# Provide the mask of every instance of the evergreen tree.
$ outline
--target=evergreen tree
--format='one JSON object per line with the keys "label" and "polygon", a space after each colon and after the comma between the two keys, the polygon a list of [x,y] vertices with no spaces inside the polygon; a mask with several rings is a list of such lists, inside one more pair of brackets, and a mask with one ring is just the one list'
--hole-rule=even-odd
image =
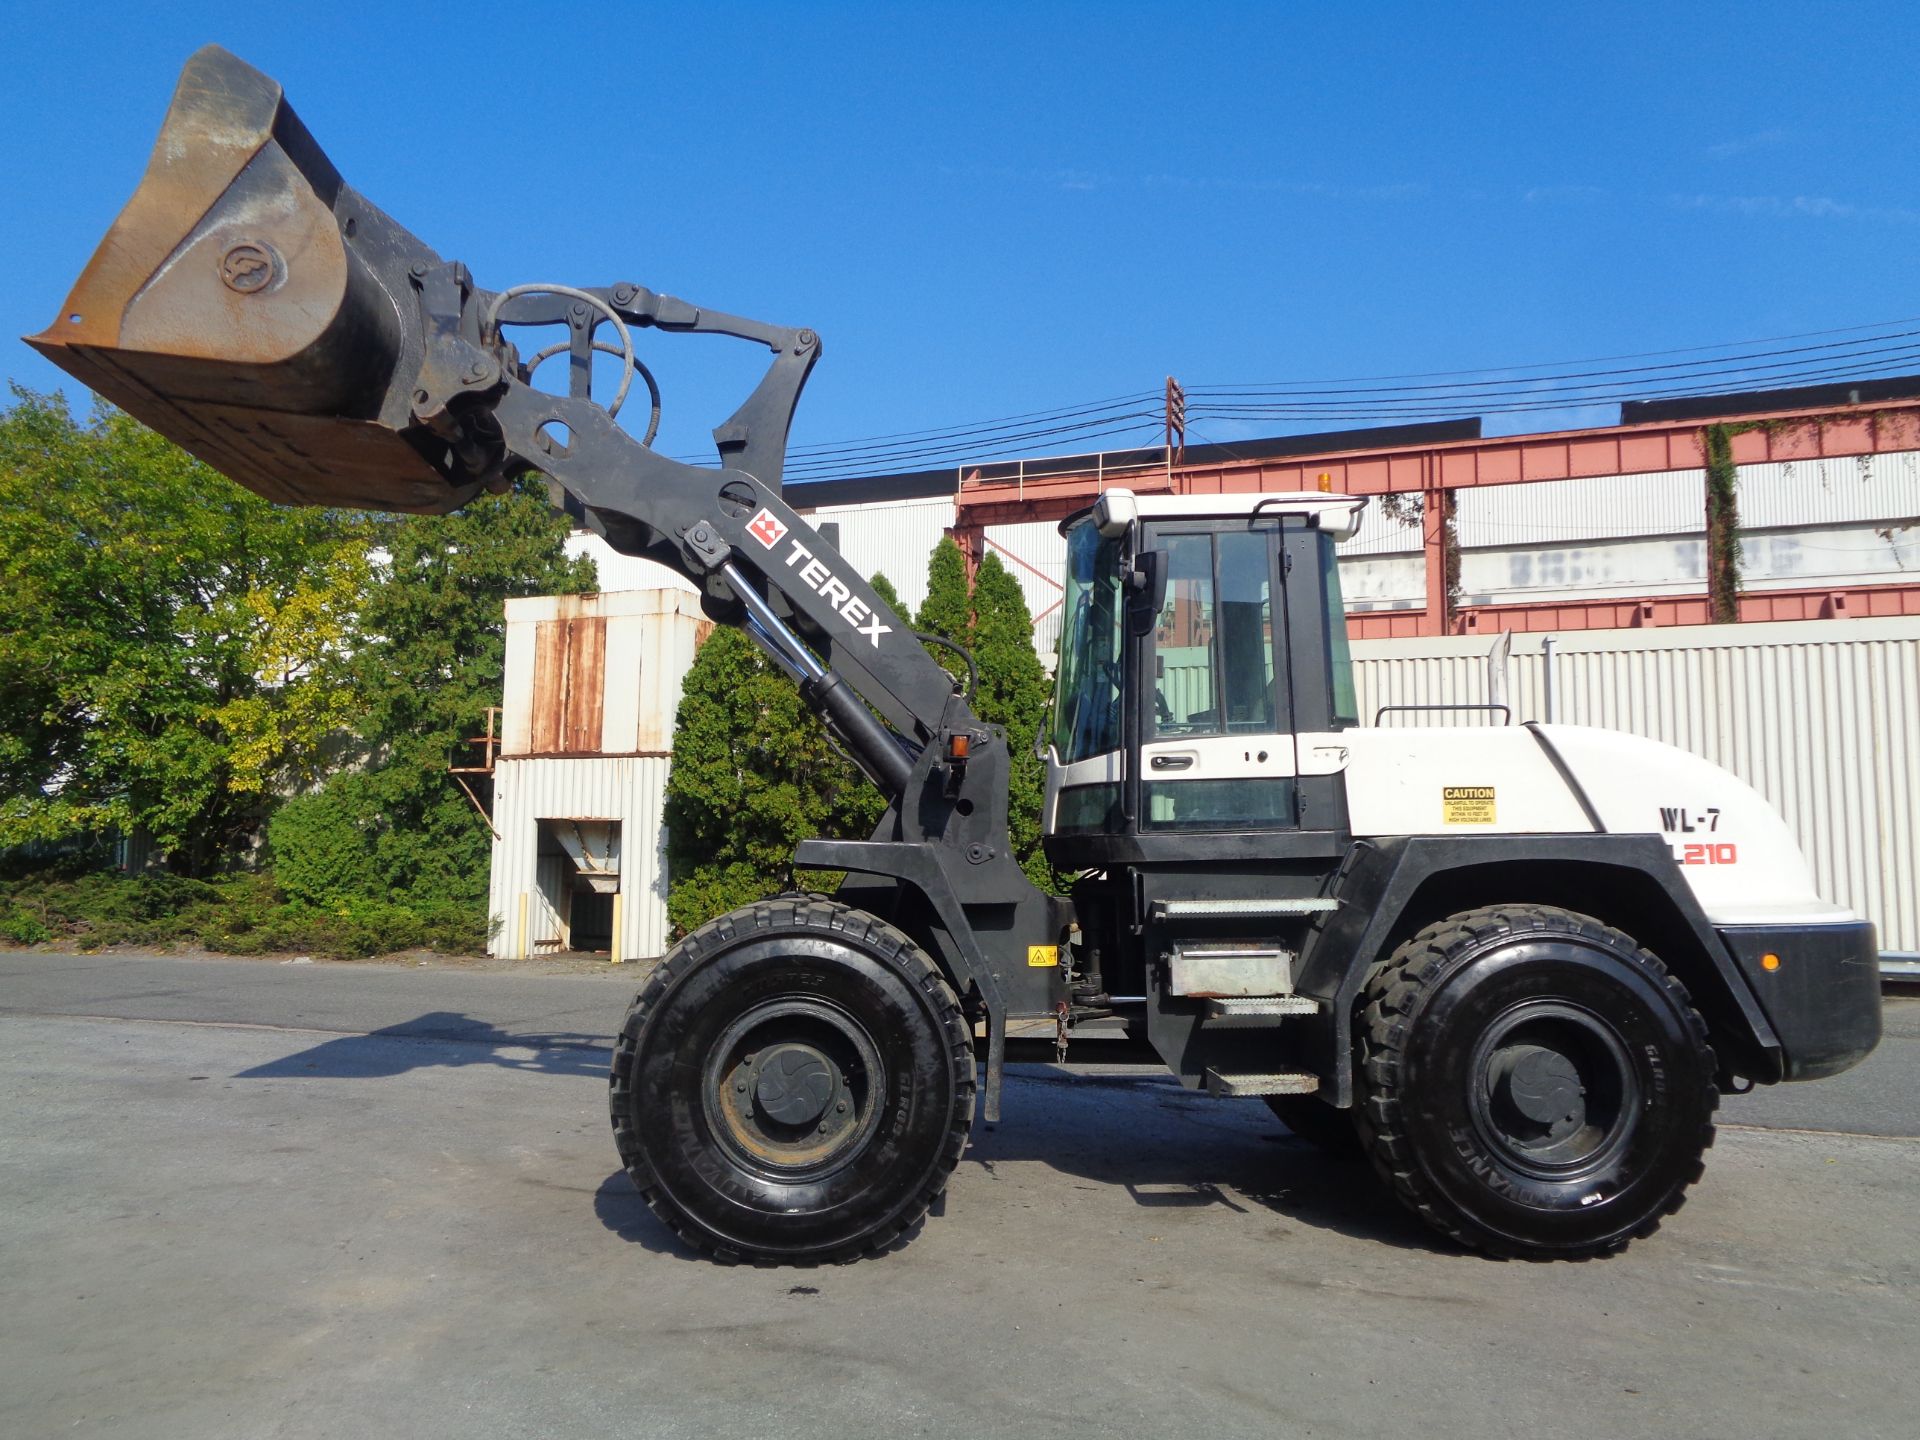
{"label": "evergreen tree", "polygon": [[878,595],[906,623],[913,624],[913,618],[904,607],[894,586],[884,573],[877,572],[870,577],[869,582]]}
{"label": "evergreen tree", "polygon": [[[964,647],[971,648],[973,629],[972,605],[964,553],[950,536],[943,536],[929,557],[927,595],[913,621],[914,628],[923,633],[943,636]],[[962,684],[966,683],[966,665],[950,648],[929,643],[926,647],[930,655]]]}
{"label": "evergreen tree", "polygon": [[665,809],[668,837],[669,917],[682,934],[718,915],[777,891],[787,882],[793,848],[801,840],[814,837],[867,838],[885,805],[869,780],[830,747],[819,718],[801,701],[796,685],[773,668],[741,631],[721,627],[704,641],[686,678],[678,713]]}
{"label": "evergreen tree", "polygon": [[1013,854],[1036,885],[1046,889],[1055,881],[1040,845],[1045,767],[1033,754],[1033,743],[1051,694],[1048,679],[1033,646],[1033,624],[1022,587],[995,555],[989,552],[978,567],[973,592],[973,651],[980,678],[972,706],[983,719],[1006,728],[1010,759],[1010,841]]}

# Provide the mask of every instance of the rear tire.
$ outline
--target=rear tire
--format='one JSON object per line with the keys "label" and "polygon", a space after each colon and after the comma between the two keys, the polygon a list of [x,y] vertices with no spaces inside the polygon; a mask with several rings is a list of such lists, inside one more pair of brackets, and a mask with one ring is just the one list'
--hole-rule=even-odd
{"label": "rear tire", "polygon": [[674,947],[636,1000],[616,1042],[610,1078],[610,1113],[621,1161],[653,1212],[688,1242],[724,1260],[787,1264],[847,1260],[885,1248],[920,1219],[945,1186],[967,1141],[975,1090],[972,1036],[953,991],[927,957],[899,930],[864,912],[814,896],[788,896],[743,907],[708,924]]}
{"label": "rear tire", "polygon": [[1586,916],[1548,907],[1493,906],[1452,917],[1418,933],[1375,970],[1365,989],[1359,1078],[1360,1132],[1377,1170],[1417,1215],[1463,1244],[1505,1257],[1578,1259],[1611,1253],[1654,1231],[1703,1172],[1702,1152],[1713,1142],[1717,1068],[1704,1025],[1679,981],[1631,938]]}

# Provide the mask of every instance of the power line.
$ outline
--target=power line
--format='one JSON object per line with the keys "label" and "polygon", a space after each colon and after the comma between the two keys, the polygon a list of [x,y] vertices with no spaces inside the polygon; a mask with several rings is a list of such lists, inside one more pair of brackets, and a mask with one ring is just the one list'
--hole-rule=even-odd
{"label": "power line", "polygon": [[[1187,386],[1187,412],[1190,417],[1312,423],[1413,421],[1569,410],[1644,400],[1693,398],[1775,389],[1825,380],[1879,378],[1920,365],[1920,343],[1920,321],[1913,318],[1742,341],[1560,362],[1329,380]],[[1149,391],[964,423],[797,446],[789,451],[787,474],[795,480],[841,479],[918,469],[948,468],[1032,455],[1036,447],[1069,442],[1077,445],[1164,430],[1163,393]],[[1631,359],[1663,362],[1600,368]]]}

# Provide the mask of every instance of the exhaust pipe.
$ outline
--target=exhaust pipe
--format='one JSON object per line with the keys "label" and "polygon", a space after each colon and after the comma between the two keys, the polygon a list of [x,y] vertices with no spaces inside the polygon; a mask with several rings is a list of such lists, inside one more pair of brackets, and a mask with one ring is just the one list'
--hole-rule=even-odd
{"label": "exhaust pipe", "polygon": [[105,236],[50,328],[26,340],[48,359],[129,413],[256,493],[279,502],[438,514],[455,509],[499,476],[483,445],[415,423],[411,403],[425,348],[417,277],[441,268],[441,258],[345,183],[286,102],[279,84],[215,45],[193,54],[182,74],[143,180]]}

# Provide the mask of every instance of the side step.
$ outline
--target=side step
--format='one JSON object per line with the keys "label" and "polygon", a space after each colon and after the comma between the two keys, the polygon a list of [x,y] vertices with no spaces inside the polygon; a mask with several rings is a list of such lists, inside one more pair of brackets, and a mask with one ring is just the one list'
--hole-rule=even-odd
{"label": "side step", "polygon": [[1283,995],[1215,998],[1208,1000],[1205,1019],[1215,1027],[1272,1025],[1289,1016],[1318,1014],[1319,1004],[1310,996],[1289,994]]}
{"label": "side step", "polygon": [[1327,913],[1337,909],[1340,902],[1333,897],[1293,898],[1155,900],[1151,906],[1155,918],[1218,919],[1293,916]]}
{"label": "side step", "polygon": [[1224,1074],[1210,1067],[1205,1074],[1206,1090],[1215,1098],[1315,1093],[1319,1086],[1318,1076],[1307,1073],[1242,1073]]}

